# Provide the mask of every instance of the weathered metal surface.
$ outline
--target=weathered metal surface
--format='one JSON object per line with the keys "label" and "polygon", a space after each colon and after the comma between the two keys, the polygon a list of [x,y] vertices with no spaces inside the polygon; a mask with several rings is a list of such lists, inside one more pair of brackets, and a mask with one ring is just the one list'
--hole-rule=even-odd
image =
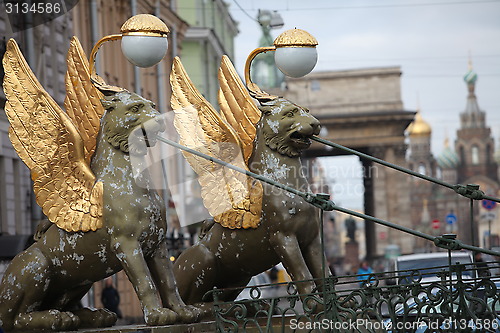
{"label": "weathered metal surface", "polygon": [[[196,89],[185,73],[179,60],[175,60],[171,77],[173,93],[172,104],[175,114],[174,122],[182,144],[187,145],[191,152],[196,151],[206,154],[185,154],[186,158],[198,175],[204,204],[214,218],[215,223],[206,222],[205,232],[199,243],[183,252],[175,262],[174,270],[181,295],[188,304],[196,304],[206,301],[203,296],[215,286],[234,287],[244,287],[253,276],[267,270],[281,261],[290,275],[295,279],[302,280],[322,277],[325,273],[320,238],[320,211],[310,203],[320,206],[325,199],[316,195],[310,195],[309,184],[303,173],[299,155],[311,144],[310,137],[319,133],[320,125],[307,109],[282,98],[264,102],[257,108],[229,62],[222,60],[220,78],[222,82],[220,95],[226,119],[233,119],[226,123]],[[311,291],[323,280],[315,280],[297,286],[304,294]],[[271,183],[273,187],[245,176],[251,172],[252,177]],[[232,300],[238,295],[233,292],[227,294],[225,299]],[[275,190],[283,185],[288,188],[284,191]]]}
{"label": "weathered metal surface", "polygon": [[78,308],[78,303],[91,287],[93,283],[124,269],[140,300],[146,324],[163,325],[178,322],[192,322],[197,320],[200,313],[198,309],[184,304],[177,291],[166,244],[166,226],[164,201],[147,181],[140,187],[133,176],[131,155],[145,156],[147,144],[154,145],[153,140],[143,140],[144,146],[128,139],[135,133],[142,138],[142,131],[155,134],[164,129],[164,124],[158,120],[159,113],[152,102],[125,90],[115,93],[106,92],[106,98],[96,91],[89,78],[84,53],[75,38],[68,54],[67,88],[69,92],[66,106],[69,112],[64,112],[41,86],[27,64],[14,40],[9,41],[4,60],[5,73],[4,88],[7,98],[6,111],[11,124],[10,137],[15,149],[31,171],[37,201],[50,221],[38,230],[38,241],[14,258],[4,274],[0,288],[0,327],[9,331],[15,329],[48,330],[66,330],[81,327],[105,327],[114,325],[117,315],[105,309]]}

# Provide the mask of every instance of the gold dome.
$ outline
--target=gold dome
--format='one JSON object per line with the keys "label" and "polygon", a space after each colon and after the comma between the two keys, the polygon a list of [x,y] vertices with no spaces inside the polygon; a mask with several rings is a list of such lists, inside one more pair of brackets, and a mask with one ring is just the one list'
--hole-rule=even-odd
{"label": "gold dome", "polygon": [[314,47],[319,44],[316,39],[310,34],[304,30],[295,28],[296,29],[291,29],[284,32],[279,35],[274,41],[274,47],[295,47],[299,46],[308,47]]}
{"label": "gold dome", "polygon": [[169,30],[165,23],[157,17],[149,14],[138,14],[128,19],[122,26],[120,30],[123,35],[131,35],[136,34],[145,35],[149,35],[165,37],[169,31]]}
{"label": "gold dome", "polygon": [[414,121],[409,125],[407,129],[410,136],[430,136],[430,135],[432,131],[431,127],[422,117],[420,111],[417,111]]}

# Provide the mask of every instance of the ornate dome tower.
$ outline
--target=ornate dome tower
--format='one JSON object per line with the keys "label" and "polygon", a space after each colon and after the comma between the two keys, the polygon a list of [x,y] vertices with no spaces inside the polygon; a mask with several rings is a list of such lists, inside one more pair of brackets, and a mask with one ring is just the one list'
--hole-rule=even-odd
{"label": "ornate dome tower", "polygon": [[459,156],[460,162],[458,166],[458,182],[464,183],[472,176],[484,175],[496,181],[498,180],[497,169],[497,165],[494,159],[494,141],[492,137],[490,128],[486,126],[485,116],[485,112],[480,110],[475,93],[475,86],[478,78],[477,74],[473,71],[471,62],[469,59],[469,68],[464,78],[468,91],[466,106],[465,110],[460,115],[461,127],[457,132],[457,138],[455,144],[455,149]]}
{"label": "ornate dome tower", "polygon": [[457,171],[456,169],[460,162],[458,154],[450,147],[448,138],[446,138],[444,142],[444,148],[440,155],[437,158],[437,165],[441,168],[443,181],[453,184],[457,183]]}
{"label": "ornate dome tower", "polygon": [[435,175],[435,161],[431,151],[431,138],[432,130],[430,125],[422,118],[420,110],[417,110],[414,121],[409,125],[407,129],[409,137],[409,141],[410,155],[409,154],[410,169],[426,175],[433,176]]}
{"label": "ornate dome tower", "polygon": [[432,129],[430,125],[422,118],[420,110],[417,110],[414,121],[409,125],[407,129],[410,136],[411,137],[416,137],[420,136],[425,137],[430,137],[432,132]]}

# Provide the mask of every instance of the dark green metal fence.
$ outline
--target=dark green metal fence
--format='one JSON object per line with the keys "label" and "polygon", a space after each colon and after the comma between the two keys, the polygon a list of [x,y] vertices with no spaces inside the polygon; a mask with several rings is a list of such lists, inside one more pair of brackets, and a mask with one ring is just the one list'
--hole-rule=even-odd
{"label": "dark green metal fence", "polygon": [[[234,302],[219,302],[218,297],[224,290],[214,290],[215,309],[218,332],[245,332],[249,331],[268,332],[395,332],[500,332],[500,301],[499,296],[500,278],[482,277],[475,277],[477,269],[471,265],[439,266],[438,281],[426,282],[422,280],[426,270],[416,271],[388,272],[384,274],[371,274],[366,282],[360,285],[356,275],[325,278],[325,290],[306,295],[298,295],[296,285],[302,282],[247,287],[251,296],[249,300]],[[262,297],[268,289],[280,290],[281,294],[270,297]],[[316,301],[317,308],[303,306],[310,300]],[[500,268],[500,262],[490,263],[490,268]]]}

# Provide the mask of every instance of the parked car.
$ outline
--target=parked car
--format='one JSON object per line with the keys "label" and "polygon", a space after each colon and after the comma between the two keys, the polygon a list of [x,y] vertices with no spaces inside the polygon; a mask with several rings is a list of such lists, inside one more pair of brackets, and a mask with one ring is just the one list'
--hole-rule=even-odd
{"label": "parked car", "polygon": [[[447,252],[437,252],[433,253],[428,253],[405,255],[397,257],[395,263],[396,276],[399,284],[406,284],[414,282],[415,279],[422,283],[434,282],[442,280],[438,277],[438,273],[442,271],[448,271],[449,259]],[[454,251],[452,254],[451,264],[466,264],[466,269],[462,274],[462,278],[467,279],[476,278],[476,272],[473,265],[473,257],[471,252],[461,251]]]}

